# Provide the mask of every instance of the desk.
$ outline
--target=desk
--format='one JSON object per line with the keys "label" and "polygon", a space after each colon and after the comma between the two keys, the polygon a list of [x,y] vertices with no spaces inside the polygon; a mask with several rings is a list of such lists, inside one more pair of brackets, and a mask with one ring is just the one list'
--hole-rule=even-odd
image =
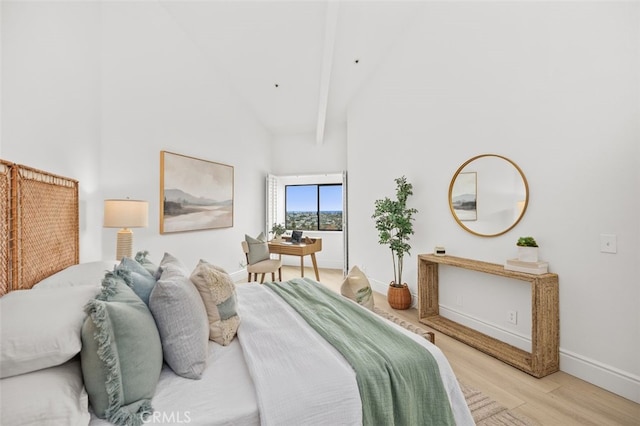
{"label": "desk", "polygon": [[308,239],[310,243],[305,242],[298,244],[291,244],[286,237],[282,242],[268,241],[269,252],[273,254],[284,255],[300,256],[300,260],[301,276],[304,277],[304,255],[310,255],[311,257],[316,279],[318,282],[320,280],[315,253],[322,250],[322,242],[321,238]]}
{"label": "desk", "polygon": [[[559,291],[558,275],[550,273],[537,275],[507,270],[501,265],[451,256],[436,256],[432,254],[420,254],[418,258],[419,321],[424,324],[444,333],[519,369],[538,378],[543,377],[559,370]],[[470,328],[450,320],[439,315],[438,268],[440,264],[528,282],[531,286],[532,320],[532,351],[527,352]]]}

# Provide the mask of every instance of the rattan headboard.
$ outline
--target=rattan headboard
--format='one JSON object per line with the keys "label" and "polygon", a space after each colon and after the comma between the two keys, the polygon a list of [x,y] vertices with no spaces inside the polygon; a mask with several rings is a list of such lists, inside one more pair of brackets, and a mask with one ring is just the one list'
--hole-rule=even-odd
{"label": "rattan headboard", "polygon": [[79,224],[78,201],[78,181],[21,165],[1,162],[2,180],[0,187],[2,197],[0,219],[2,223],[2,243],[0,249],[0,258],[2,265],[0,280],[0,296],[15,289],[28,289],[41,280],[79,261]]}
{"label": "rattan headboard", "polygon": [[0,234],[2,237],[0,243],[0,296],[8,292],[10,287],[11,277],[11,268],[10,245],[9,241],[10,237],[11,196],[11,169],[10,164],[0,160]]}

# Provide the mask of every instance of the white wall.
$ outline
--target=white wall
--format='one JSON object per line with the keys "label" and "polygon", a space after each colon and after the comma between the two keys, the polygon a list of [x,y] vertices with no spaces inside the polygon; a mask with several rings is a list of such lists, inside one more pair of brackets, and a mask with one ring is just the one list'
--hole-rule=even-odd
{"label": "white wall", "polygon": [[[134,250],[148,249],[152,260],[158,262],[166,250],[193,267],[201,257],[220,265],[231,273],[239,272],[244,258],[240,245],[245,233],[257,233],[263,228],[264,194],[264,177],[269,170],[271,137],[242,103],[216,76],[216,71],[156,2],[46,3],[2,3],[2,122],[2,158],[79,179],[81,191],[81,262],[115,256],[116,229],[102,229],[103,198],[136,198],[149,200],[149,228],[134,229]],[[234,227],[226,229],[159,235],[160,150],[165,150],[232,165],[235,173]]]}
{"label": "white wall", "polygon": [[347,131],[345,124],[336,124],[327,128],[322,143],[316,142],[316,133],[302,133],[275,135],[271,156],[272,164],[272,174],[279,175],[311,174],[340,173],[346,169]]}
{"label": "white wall", "polygon": [[[371,217],[374,200],[394,193],[394,178],[405,174],[415,189],[409,204],[418,209],[412,253],[405,266],[406,280],[416,294],[416,254],[433,251],[434,244],[445,244],[448,254],[497,263],[514,256],[517,237],[532,234],[541,246],[540,255],[560,277],[561,369],[640,403],[640,324],[639,247],[640,125],[639,7],[638,3],[570,2],[431,2],[349,109],[348,141],[350,256],[352,264],[363,265],[368,275],[383,292],[393,273],[387,248],[377,245],[377,236]],[[501,154],[515,161],[524,171],[530,186],[530,205],[523,220],[509,233],[495,238],[476,237],[460,228],[449,213],[447,194],[450,178],[462,162],[483,152]],[[443,307],[513,335],[530,336],[529,322],[523,321],[516,327],[507,326],[506,311],[511,308],[530,313],[529,289],[514,283],[510,288],[492,278],[443,269],[441,288],[456,284],[455,291],[444,291],[440,301]],[[604,254],[599,251],[599,234],[617,234],[618,254]],[[454,297],[463,296],[463,307],[456,307]]]}
{"label": "white wall", "polygon": [[[279,199],[282,203],[279,207],[280,211],[284,212],[284,185],[290,184],[313,183],[342,183],[342,173],[346,168],[346,151],[347,147],[346,128],[345,124],[337,124],[328,127],[322,143],[317,143],[315,133],[310,133],[279,135],[274,137],[273,150],[271,156],[273,169],[272,174],[281,177],[279,190],[283,193]],[[305,231],[309,236],[322,238],[323,248],[316,256],[320,268],[344,269],[344,245],[342,232]],[[284,256],[283,263],[290,265],[300,265],[296,257]],[[288,181],[286,176],[298,176],[295,181]],[[305,257],[305,265],[310,265],[310,260]],[[284,216],[279,221],[284,223]]]}
{"label": "white wall", "polygon": [[[134,249],[149,249],[152,259],[159,261],[165,250],[173,253],[188,265],[194,266],[201,257],[215,263],[232,273],[240,270],[244,256],[240,245],[245,233],[256,234],[262,230],[265,200],[264,179],[270,168],[270,136],[219,76],[210,58],[206,58],[162,6],[148,2],[132,3],[110,2],[103,5],[102,39],[103,53],[102,80],[102,128],[103,139],[100,163],[105,198],[143,198],[149,201],[149,228],[134,230]],[[234,226],[230,228],[159,235],[160,181],[160,150],[164,150],[234,166]],[[115,253],[115,230],[106,228],[103,232],[103,256]]]}
{"label": "white wall", "polygon": [[80,261],[96,260],[102,256],[100,244],[102,212],[98,164],[100,132],[100,10],[97,4],[73,2],[59,3],[3,2],[0,30],[2,34],[1,107],[2,117],[0,158],[79,180],[81,245]]}

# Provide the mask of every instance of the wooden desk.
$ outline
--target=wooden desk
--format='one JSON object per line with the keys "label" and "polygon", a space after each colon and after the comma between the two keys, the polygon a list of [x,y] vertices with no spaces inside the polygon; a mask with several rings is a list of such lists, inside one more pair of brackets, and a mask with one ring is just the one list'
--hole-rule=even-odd
{"label": "wooden desk", "polygon": [[[559,302],[558,275],[550,273],[537,275],[507,270],[501,265],[446,255],[441,257],[430,254],[420,254],[418,258],[418,275],[419,321],[424,324],[448,335],[538,378],[543,377],[559,370]],[[470,328],[450,320],[439,315],[438,285],[438,264],[451,266],[514,279],[529,282],[531,286],[532,320],[532,351],[527,352]]]}
{"label": "wooden desk", "polygon": [[288,238],[284,237],[282,242],[268,241],[269,252],[273,254],[284,255],[300,256],[300,260],[301,276],[304,277],[304,256],[309,255],[311,256],[313,266],[317,282],[320,281],[315,253],[322,250],[322,242],[321,238],[308,239],[312,242],[308,243],[304,242],[299,244],[293,244],[289,243]]}

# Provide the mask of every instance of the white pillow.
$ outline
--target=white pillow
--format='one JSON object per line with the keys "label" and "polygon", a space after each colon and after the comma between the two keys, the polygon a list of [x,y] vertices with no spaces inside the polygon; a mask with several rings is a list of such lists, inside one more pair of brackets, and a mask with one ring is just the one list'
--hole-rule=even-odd
{"label": "white pillow", "polygon": [[118,262],[114,260],[112,261],[97,261],[78,264],[70,266],[42,280],[33,286],[34,289],[55,288],[70,286],[89,285],[93,285],[99,288],[101,287],[101,282],[107,271],[113,271]]}
{"label": "white pillow", "polygon": [[62,365],[0,380],[0,408],[2,424],[15,426],[28,425],[50,426],[65,425],[87,425],[90,420],[90,414],[88,408],[88,397],[83,385],[81,368],[79,360],[75,359]]}
{"label": "white pillow", "polygon": [[84,309],[85,304],[99,293],[99,288],[91,286],[77,286],[35,290],[20,290],[11,292],[0,298],[0,367],[0,379],[58,365],[68,361],[81,351],[81,329],[86,316]]}
{"label": "white pillow", "polygon": [[374,308],[374,298],[370,284],[366,276],[357,266],[353,266],[343,282],[340,289],[342,295],[371,310]]}

